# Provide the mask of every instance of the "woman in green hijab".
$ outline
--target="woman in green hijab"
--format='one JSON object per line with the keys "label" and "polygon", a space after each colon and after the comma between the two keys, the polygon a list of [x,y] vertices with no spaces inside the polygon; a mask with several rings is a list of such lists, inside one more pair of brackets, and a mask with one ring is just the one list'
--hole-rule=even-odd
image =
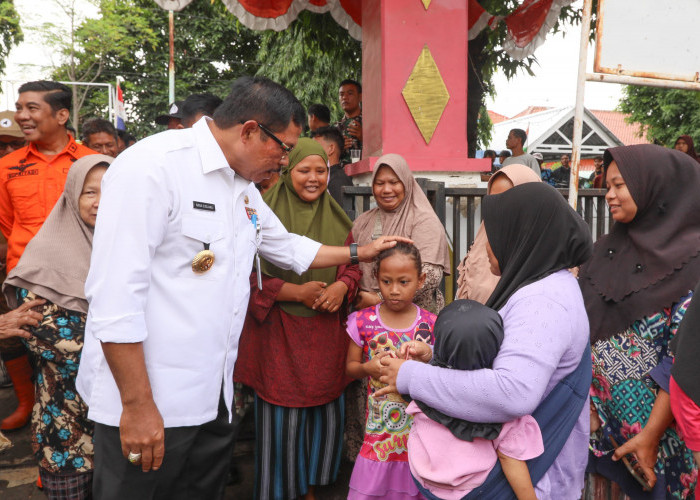
{"label": "woman in green hijab", "polygon": [[[347,314],[346,305],[354,300],[361,273],[357,264],[335,268],[310,270],[300,276],[262,260],[262,290],[258,290],[256,273],[251,274],[251,299],[240,343],[234,379],[253,388],[256,394],[256,499],[275,499],[314,498],[314,486],[332,483],[336,478],[340,461],[344,422],[343,391],[348,382],[344,367],[348,341],[343,325]],[[352,243],[351,221],[327,191],[329,169],[327,157],[322,147],[315,140],[302,138],[290,154],[288,167],[283,168],[279,182],[262,197],[289,231],[307,236],[326,245],[347,245]]]}

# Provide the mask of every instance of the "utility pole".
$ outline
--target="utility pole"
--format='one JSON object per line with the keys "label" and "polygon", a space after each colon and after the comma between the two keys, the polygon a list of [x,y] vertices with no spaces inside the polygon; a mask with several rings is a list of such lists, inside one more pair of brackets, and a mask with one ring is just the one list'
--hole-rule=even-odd
{"label": "utility pole", "polygon": [[174,52],[174,11],[169,9],[169,64],[168,68],[169,86],[169,102],[171,103],[175,101],[175,75]]}

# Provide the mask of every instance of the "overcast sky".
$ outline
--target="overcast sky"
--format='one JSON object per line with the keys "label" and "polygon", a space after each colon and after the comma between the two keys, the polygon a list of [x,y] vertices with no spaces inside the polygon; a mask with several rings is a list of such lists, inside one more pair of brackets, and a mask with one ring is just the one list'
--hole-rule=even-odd
{"label": "overcast sky", "polygon": [[[565,35],[551,36],[535,53],[539,63],[534,68],[536,77],[521,74],[509,81],[502,75],[495,76],[497,96],[487,103],[489,109],[510,117],[529,106],[573,106],[575,102],[580,32],[580,27],[570,27]],[[22,82],[44,78],[49,74],[51,65],[59,62],[49,46],[43,43],[35,32],[29,31],[28,26],[38,26],[48,21],[67,26],[68,20],[52,0],[15,0],[16,7],[20,14],[22,25],[25,30],[25,42],[13,49],[8,60],[3,80],[18,82],[13,84],[5,82],[0,97],[0,109],[13,109],[15,99],[14,90]],[[615,109],[621,96],[621,86],[614,84],[588,82],[585,89],[585,105],[590,109]],[[96,7],[85,0],[78,0],[81,16],[96,15]],[[589,47],[588,70],[592,71],[592,51]],[[39,2],[41,9],[36,8]]]}
{"label": "overcast sky", "polygon": [[[578,66],[580,43],[580,26],[568,28],[565,34],[552,35],[534,52],[538,62],[533,68],[534,78],[526,74],[520,74],[510,81],[500,74],[495,77],[496,97],[487,103],[488,109],[510,117],[529,106],[546,106],[555,107],[575,105]],[[621,97],[621,85],[606,83],[586,82],[584,105],[590,109],[612,110],[616,107]],[[593,44],[588,45],[587,71],[592,73],[593,63]]]}

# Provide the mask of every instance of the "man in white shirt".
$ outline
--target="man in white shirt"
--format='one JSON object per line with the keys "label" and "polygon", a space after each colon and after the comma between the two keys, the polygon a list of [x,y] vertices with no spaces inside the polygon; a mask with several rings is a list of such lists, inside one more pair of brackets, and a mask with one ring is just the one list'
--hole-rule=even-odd
{"label": "man in white shirt", "polygon": [[94,492],[97,499],[154,498],[213,499],[222,496],[235,425],[231,423],[232,375],[249,296],[249,276],[257,250],[275,265],[301,273],[310,267],[336,266],[360,258],[367,261],[394,242],[386,237],[364,247],[327,247],[302,236],[290,234],[265,204],[253,185],[277,171],[301,133],[305,111],[290,91],[267,79],[245,77],[234,82],[231,93],[210,119],[204,117],[190,129],[168,131],[142,140],[119,156],[104,177],[86,294],[90,304],[77,386],[89,408],[89,417],[96,422]]}
{"label": "man in white shirt", "polygon": [[527,135],[525,131],[521,129],[511,129],[506,140],[506,148],[511,149],[512,155],[504,160],[501,164],[502,167],[512,164],[521,164],[529,167],[540,177],[541,173],[538,161],[531,155],[524,152],[524,146],[527,140]]}

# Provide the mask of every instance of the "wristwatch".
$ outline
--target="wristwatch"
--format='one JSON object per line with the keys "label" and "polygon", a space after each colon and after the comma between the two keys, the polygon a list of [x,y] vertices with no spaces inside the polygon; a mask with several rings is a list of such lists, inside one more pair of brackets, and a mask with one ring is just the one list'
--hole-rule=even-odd
{"label": "wristwatch", "polygon": [[356,243],[352,243],[349,245],[350,251],[350,263],[354,265],[359,264],[358,249],[358,244]]}

